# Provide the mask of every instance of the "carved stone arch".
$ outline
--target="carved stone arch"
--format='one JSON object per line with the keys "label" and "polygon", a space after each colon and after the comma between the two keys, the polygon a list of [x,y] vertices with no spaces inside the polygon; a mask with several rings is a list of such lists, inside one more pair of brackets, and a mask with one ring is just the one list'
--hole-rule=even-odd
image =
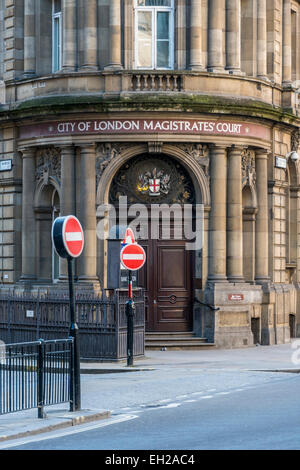
{"label": "carved stone arch", "polygon": [[189,174],[194,184],[196,195],[196,203],[202,204],[206,207],[209,207],[211,204],[209,181],[203,169],[203,166],[206,166],[206,161],[202,166],[196,158],[190,153],[180,146],[168,144],[166,144],[163,149],[166,154],[174,157],[185,167]]}
{"label": "carved stone arch", "polygon": [[286,179],[290,186],[295,186],[293,187],[300,185],[299,163],[291,160],[292,159],[288,159],[288,161],[286,171]]}
{"label": "carved stone arch", "polygon": [[[113,156],[110,152],[111,157],[106,160],[102,158],[101,162],[109,160],[104,169],[98,181],[97,188],[97,205],[108,203],[110,186],[113,178],[117,172],[125,162],[140,154],[148,153],[148,144],[139,144],[129,146],[125,144],[123,148],[121,147],[117,155]],[[196,195],[196,202],[204,204],[204,206],[209,207],[210,205],[210,193],[208,179],[203,169],[191,154],[189,154],[181,148],[175,145],[165,144],[162,149],[162,153],[173,157],[181,163],[188,172],[194,184]]]}
{"label": "carved stone arch", "polygon": [[[103,167],[99,169],[99,157],[97,157],[97,163],[96,161],[97,169],[97,192],[96,201],[97,205],[104,204],[108,203],[109,199],[109,193],[110,187],[112,180],[116,173],[126,161],[135,156],[147,151],[147,144],[140,144],[128,147],[124,147],[118,154],[116,158],[111,155],[106,161],[108,160],[107,164]],[[101,157],[100,164],[103,160]]]}
{"label": "carved stone arch", "polygon": [[[258,206],[257,201],[257,197],[256,188],[254,184],[249,184],[245,183],[242,188],[243,196],[243,208],[251,208],[256,209]],[[247,192],[248,194],[245,193]]]}
{"label": "carved stone arch", "polygon": [[[51,282],[58,276],[54,276],[54,272],[56,272],[59,261],[52,248],[51,234],[54,212],[59,213],[59,204],[61,192],[60,184],[55,176],[50,176],[48,175],[46,179],[42,178],[37,183],[34,199],[34,205],[36,226],[36,243],[37,265],[37,275],[40,280],[47,283]],[[55,199],[57,199],[57,204],[55,204]],[[58,198],[54,198],[56,194]]]}
{"label": "carved stone arch", "polygon": [[[34,199],[34,206],[35,208],[40,207],[46,207],[45,203],[47,198],[46,194],[52,187],[52,195],[55,190],[56,190],[60,200],[61,196],[61,188],[59,183],[55,177],[49,177],[46,182],[42,179],[38,181],[35,192]],[[52,205],[52,198],[49,193],[49,198],[48,198],[51,205]]]}

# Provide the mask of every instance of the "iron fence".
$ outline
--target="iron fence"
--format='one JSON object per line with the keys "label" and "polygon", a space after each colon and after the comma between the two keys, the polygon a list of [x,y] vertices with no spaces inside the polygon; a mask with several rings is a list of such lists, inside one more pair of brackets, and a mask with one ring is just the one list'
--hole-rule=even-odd
{"label": "iron fence", "polygon": [[0,349],[0,415],[37,408],[39,418],[45,418],[44,407],[46,406],[70,402],[70,410],[73,411],[74,397],[74,345],[73,338],[63,340],[45,341],[41,340],[34,342],[2,345]]}
{"label": "iron fence", "polygon": [[[45,340],[62,339],[69,337],[70,322],[69,303],[69,292],[59,291],[55,292],[51,291],[45,292],[37,290],[34,294],[30,292],[19,292],[13,289],[6,293],[0,292],[0,340],[6,343],[19,343],[36,341],[41,338]],[[76,293],[76,320],[80,329],[80,355],[82,359],[95,360],[119,360],[127,358],[127,319],[125,309],[128,294],[126,289],[118,289],[111,294],[104,290],[98,295],[87,293]],[[144,356],[145,319],[144,321],[145,310],[144,289],[134,289],[135,310],[134,323],[134,356]]]}

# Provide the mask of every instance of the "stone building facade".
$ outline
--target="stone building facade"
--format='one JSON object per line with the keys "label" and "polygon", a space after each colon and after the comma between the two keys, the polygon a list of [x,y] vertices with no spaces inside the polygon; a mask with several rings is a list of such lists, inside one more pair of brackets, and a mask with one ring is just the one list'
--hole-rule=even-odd
{"label": "stone building facade", "polygon": [[[184,240],[143,240],[148,256],[148,263],[139,280],[147,292],[146,324],[148,331],[191,331],[221,347],[249,346],[258,342],[265,344],[284,343],[300,333],[300,180],[299,145],[300,105],[300,1],[295,0],[0,0],[0,288],[35,289],[38,285],[56,289],[66,283],[66,265],[58,261],[51,245],[51,224],[58,215],[77,214],[85,231],[85,250],[76,265],[77,287],[84,289],[108,288],[109,243],[97,238],[97,206],[116,203],[119,195],[127,195],[129,203],[189,203],[203,207],[204,236],[202,249],[187,252]],[[149,188],[149,179],[161,185],[155,199]],[[149,174],[146,186],[138,185]]]}

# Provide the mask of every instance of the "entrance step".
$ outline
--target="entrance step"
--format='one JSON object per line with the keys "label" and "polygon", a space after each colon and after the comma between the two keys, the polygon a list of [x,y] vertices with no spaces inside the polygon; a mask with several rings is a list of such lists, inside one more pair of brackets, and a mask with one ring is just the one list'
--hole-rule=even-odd
{"label": "entrance step", "polygon": [[168,350],[189,350],[210,349],[216,346],[214,343],[208,343],[206,338],[200,338],[195,336],[193,332],[157,332],[153,333],[149,332],[146,332],[145,337],[145,350],[161,350],[165,348]]}

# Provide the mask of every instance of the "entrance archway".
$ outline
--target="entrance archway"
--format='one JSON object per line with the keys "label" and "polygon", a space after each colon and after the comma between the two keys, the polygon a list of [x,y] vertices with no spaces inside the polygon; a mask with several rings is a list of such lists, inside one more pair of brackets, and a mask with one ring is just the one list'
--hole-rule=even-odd
{"label": "entrance archway", "polygon": [[[147,262],[145,266],[138,274],[138,285],[145,288],[146,296],[146,331],[180,332],[193,330],[193,308],[194,288],[193,284],[195,269],[195,251],[186,249],[190,236],[194,229],[193,224],[193,211],[196,201],[196,194],[194,184],[187,170],[179,161],[164,154],[141,154],[125,162],[113,177],[110,187],[109,196],[109,201],[116,209],[117,214],[120,197],[126,198],[127,205],[128,221],[134,229],[141,245],[145,248],[147,255]],[[187,218],[183,216],[189,216],[189,230],[185,224]]]}

